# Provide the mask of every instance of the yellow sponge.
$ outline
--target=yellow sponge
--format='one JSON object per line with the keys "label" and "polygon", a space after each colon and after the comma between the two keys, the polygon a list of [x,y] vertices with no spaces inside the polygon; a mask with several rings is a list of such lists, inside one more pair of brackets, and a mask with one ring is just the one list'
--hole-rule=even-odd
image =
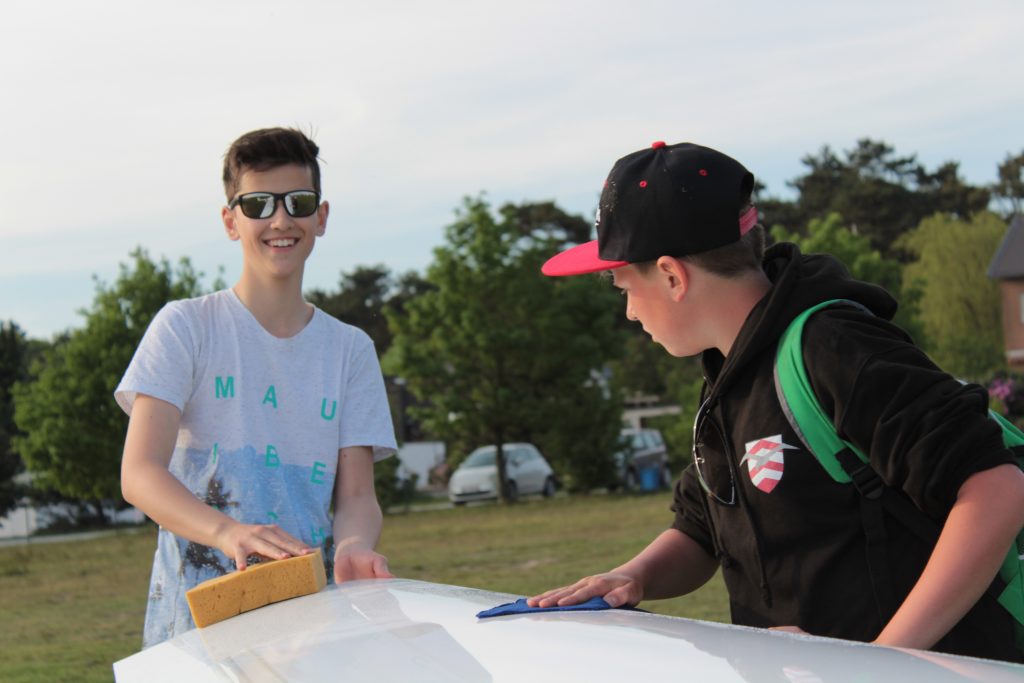
{"label": "yellow sponge", "polygon": [[276,602],[317,592],[327,584],[321,552],[318,550],[310,554],[251,565],[242,571],[236,571],[202,582],[185,593],[195,625],[201,628],[229,618],[238,614]]}

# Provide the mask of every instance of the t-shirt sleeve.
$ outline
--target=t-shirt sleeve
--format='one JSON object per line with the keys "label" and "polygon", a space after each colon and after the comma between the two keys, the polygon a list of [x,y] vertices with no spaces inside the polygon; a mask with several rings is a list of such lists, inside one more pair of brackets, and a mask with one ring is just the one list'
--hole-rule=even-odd
{"label": "t-shirt sleeve", "polygon": [[145,394],[173,404],[182,412],[193,390],[195,349],[195,343],[191,326],[182,308],[171,301],[159,311],[151,322],[114,394],[118,404],[126,413],[130,414],[137,394]]}
{"label": "t-shirt sleeve", "polygon": [[340,416],[339,433],[339,448],[354,446],[372,446],[375,462],[396,453],[395,435],[382,374],[374,346],[367,336],[360,335],[354,349],[348,371],[345,392],[346,402]]}

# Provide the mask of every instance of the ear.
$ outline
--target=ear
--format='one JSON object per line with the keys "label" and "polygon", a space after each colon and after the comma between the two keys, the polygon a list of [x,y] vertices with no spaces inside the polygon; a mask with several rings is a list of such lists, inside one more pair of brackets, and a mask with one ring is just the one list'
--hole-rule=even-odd
{"label": "ear", "polygon": [[673,301],[678,302],[682,300],[688,291],[690,282],[690,274],[685,263],[678,258],[667,256],[662,256],[656,262],[656,272],[663,283],[669,296]]}
{"label": "ear", "polygon": [[240,237],[235,222],[235,217],[233,211],[226,206],[222,207],[221,216],[225,231],[229,239],[236,242]]}
{"label": "ear", "polygon": [[318,237],[322,237],[325,233],[327,220],[329,212],[329,202],[323,201],[318,208],[317,212],[318,224],[316,234]]}

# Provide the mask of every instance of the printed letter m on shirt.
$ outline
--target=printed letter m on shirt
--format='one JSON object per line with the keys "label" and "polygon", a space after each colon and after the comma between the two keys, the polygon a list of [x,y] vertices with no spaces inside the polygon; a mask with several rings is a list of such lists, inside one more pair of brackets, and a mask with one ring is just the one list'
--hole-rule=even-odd
{"label": "printed letter m on shirt", "polygon": [[215,398],[233,398],[235,395],[234,384],[234,380],[233,376],[228,376],[226,380],[218,375],[215,379]]}

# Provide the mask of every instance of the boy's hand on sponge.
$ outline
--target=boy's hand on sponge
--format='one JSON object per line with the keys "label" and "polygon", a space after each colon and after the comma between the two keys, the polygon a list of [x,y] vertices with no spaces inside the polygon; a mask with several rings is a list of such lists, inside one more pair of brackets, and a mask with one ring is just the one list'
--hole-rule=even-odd
{"label": "boy's hand on sponge", "polygon": [[387,578],[394,578],[393,574],[389,571],[386,557],[371,550],[340,550],[335,554],[334,569],[335,583],[358,579]]}
{"label": "boy's hand on sponge", "polygon": [[236,571],[212,578],[199,584],[185,593],[195,625],[201,628],[245,612],[276,602],[314,593],[325,587],[326,581],[323,559],[318,549],[308,554],[277,561],[264,562],[253,566],[247,571]]}
{"label": "boy's hand on sponge", "polygon": [[275,560],[312,553],[312,548],[289,534],[276,525],[253,525],[234,522],[218,532],[218,548],[234,560],[238,570],[246,569],[249,556],[256,555]]}

